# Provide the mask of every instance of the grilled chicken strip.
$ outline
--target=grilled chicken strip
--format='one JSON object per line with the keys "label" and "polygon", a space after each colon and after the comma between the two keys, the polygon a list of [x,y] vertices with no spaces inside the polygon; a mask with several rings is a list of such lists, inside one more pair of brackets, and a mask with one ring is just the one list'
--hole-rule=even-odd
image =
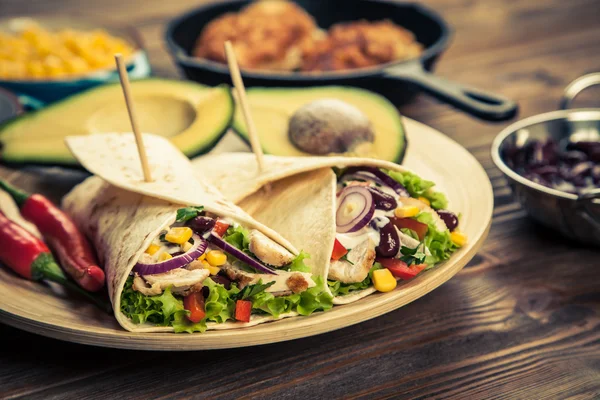
{"label": "grilled chicken strip", "polygon": [[134,279],[133,289],[140,292],[145,295],[149,296],[160,295],[167,287],[171,286],[172,293],[177,294],[184,295],[201,290],[203,286],[202,283],[210,274],[209,270],[203,269],[190,270],[183,268],[177,268],[161,274],[145,275],[141,278],[137,273]]}
{"label": "grilled chicken strip", "polygon": [[349,251],[346,258],[350,262],[343,260],[339,260],[331,262],[330,269],[328,275],[328,279],[335,280],[345,283],[353,283],[362,282],[367,276],[369,271],[373,265],[376,256],[374,243],[371,239],[367,239]]}
{"label": "grilled chicken strip", "polygon": [[274,294],[276,296],[302,292],[309,288],[317,285],[312,279],[310,273],[281,271],[277,271],[277,275],[267,274],[256,274],[246,272],[229,264],[226,264],[221,267],[226,273],[230,279],[237,282],[240,289],[242,289],[246,286],[255,284],[260,281],[264,284],[274,282],[272,286],[268,287],[265,291]]}
{"label": "grilled chicken strip", "polygon": [[294,255],[282,246],[272,240],[257,230],[251,230],[249,236],[249,249],[258,259],[267,264],[272,266],[279,267],[290,263],[295,258]]}

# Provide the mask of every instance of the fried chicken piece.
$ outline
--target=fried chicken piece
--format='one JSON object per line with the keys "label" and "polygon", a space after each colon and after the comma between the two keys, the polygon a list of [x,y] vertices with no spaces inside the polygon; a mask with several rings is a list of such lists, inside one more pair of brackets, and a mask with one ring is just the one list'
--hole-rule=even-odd
{"label": "fried chicken piece", "polygon": [[194,52],[194,56],[219,62],[226,63],[226,56],[224,50],[224,42],[230,40],[241,68],[249,69],[293,71],[300,68],[304,51],[312,51],[312,43],[320,33],[313,18],[297,5],[288,1],[264,0],[252,4],[237,13],[228,13],[212,21],[205,27],[197,40]]}
{"label": "fried chicken piece", "polygon": [[314,43],[311,51],[306,51],[302,71],[331,71],[370,67],[389,62],[408,59],[419,56],[423,50],[422,45],[418,43],[412,33],[388,20],[373,22],[363,20],[354,22],[336,24],[331,27],[326,38]]}

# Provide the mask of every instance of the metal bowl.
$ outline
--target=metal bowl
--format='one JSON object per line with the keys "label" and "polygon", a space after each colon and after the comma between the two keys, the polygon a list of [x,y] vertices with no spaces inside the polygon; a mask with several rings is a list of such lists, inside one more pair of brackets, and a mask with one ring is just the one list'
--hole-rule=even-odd
{"label": "metal bowl", "polygon": [[494,140],[491,151],[493,161],[507,178],[514,196],[534,219],[546,226],[557,230],[567,237],[588,245],[600,246],[600,187],[579,196],[544,186],[523,177],[510,168],[505,162],[502,156],[507,147],[517,143],[523,144],[532,139],[544,140],[550,138],[560,142],[569,138],[573,140],[600,140],[600,108],[568,109],[572,100],[587,87],[600,84],[600,73],[594,73],[579,78],[571,83],[566,89],[560,104],[563,110],[551,112],[527,118],[511,125],[502,131]]}

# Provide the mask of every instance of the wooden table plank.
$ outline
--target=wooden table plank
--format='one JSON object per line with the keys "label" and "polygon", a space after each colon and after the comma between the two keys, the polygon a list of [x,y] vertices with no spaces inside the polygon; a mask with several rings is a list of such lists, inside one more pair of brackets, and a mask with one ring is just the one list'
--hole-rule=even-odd
{"label": "wooden table plank", "polygon": [[[489,124],[472,118],[422,94],[410,104],[400,106],[401,112],[444,132],[470,150],[488,172],[494,188],[496,205],[492,229],[484,248],[461,273],[431,294],[401,309],[371,321],[318,337],[246,349],[176,353],[150,353],[95,348],[47,339],[0,325],[0,398],[187,398],[191,397],[260,398],[347,397],[358,398],[423,397],[444,398],[599,398],[600,394],[600,267],[599,252],[567,241],[532,222],[510,196],[506,181],[491,162],[489,147],[494,137],[509,122]],[[455,29],[452,45],[436,67],[441,76],[504,94],[520,102],[520,118],[555,109],[564,86],[579,75],[600,68],[600,24],[594,11],[600,9],[599,0],[488,0],[429,0],[424,3],[438,10]],[[144,36],[155,73],[161,76],[179,76],[162,40],[165,21],[203,1],[115,0],[64,0],[49,2],[41,0],[1,0],[0,15],[64,15],[136,26]],[[0,177],[17,176],[24,189],[43,188],[50,190],[57,201],[70,185],[49,188],[56,181],[31,167],[14,175],[13,170],[0,165]],[[589,91],[580,104],[597,105],[599,91]],[[72,183],[82,176],[73,174]]]}

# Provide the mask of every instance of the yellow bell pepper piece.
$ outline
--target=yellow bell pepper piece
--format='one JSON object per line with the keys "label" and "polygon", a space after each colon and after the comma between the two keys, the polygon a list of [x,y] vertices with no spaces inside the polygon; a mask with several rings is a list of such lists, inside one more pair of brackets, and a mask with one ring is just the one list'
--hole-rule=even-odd
{"label": "yellow bell pepper piece", "polygon": [[206,256],[206,259],[210,265],[215,266],[220,266],[226,263],[227,259],[227,257],[222,251],[218,250],[210,250]]}
{"label": "yellow bell pepper piece", "polygon": [[405,218],[414,217],[418,215],[420,211],[418,207],[414,206],[402,206],[397,208],[396,208],[394,213],[396,217],[401,218]]}
{"label": "yellow bell pepper piece", "polygon": [[169,230],[165,236],[165,240],[170,241],[168,242],[175,243],[181,245],[189,241],[193,234],[192,228],[186,227],[174,227]]}
{"label": "yellow bell pepper piece", "polygon": [[146,252],[147,254],[152,255],[156,254],[157,251],[160,250],[160,246],[155,244],[151,244],[147,249]]}
{"label": "yellow bell pepper piece", "polygon": [[417,198],[419,199],[418,200],[424,203],[428,206],[430,207],[431,205],[430,200],[422,196],[421,196]]}
{"label": "yellow bell pepper piece", "polygon": [[158,259],[160,260],[158,261],[165,261],[173,258],[170,253],[164,252],[162,253],[161,253]]}
{"label": "yellow bell pepper piece", "polygon": [[455,230],[456,231],[451,232],[450,236],[453,243],[459,247],[463,247],[467,242],[467,236],[463,233],[459,231]]}
{"label": "yellow bell pepper piece", "polygon": [[391,291],[396,288],[397,284],[396,280],[388,268],[384,268],[373,271],[373,281],[375,289],[381,292],[387,292]]}

